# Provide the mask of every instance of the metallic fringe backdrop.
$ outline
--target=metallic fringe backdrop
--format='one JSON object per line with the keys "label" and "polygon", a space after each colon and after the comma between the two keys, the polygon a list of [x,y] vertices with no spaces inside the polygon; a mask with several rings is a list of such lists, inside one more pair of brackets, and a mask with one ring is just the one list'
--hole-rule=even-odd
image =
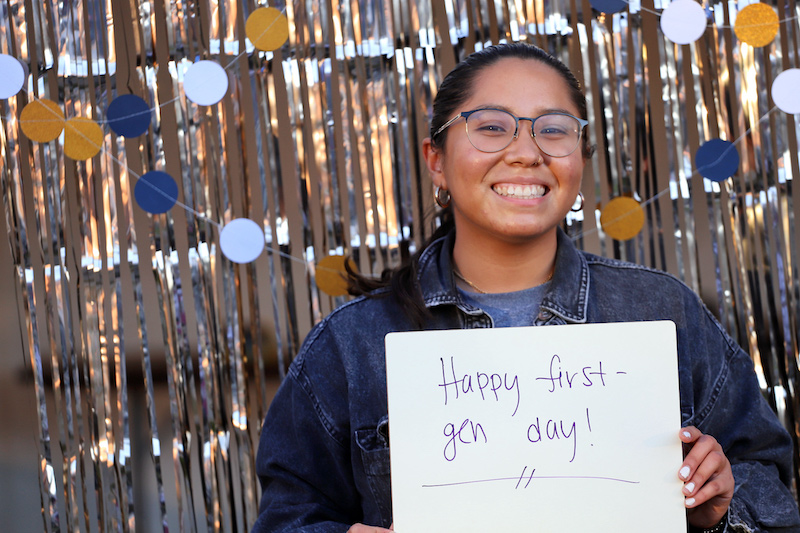
{"label": "metallic fringe backdrop", "polygon": [[[634,0],[616,15],[594,11],[588,0],[306,0],[274,5],[288,19],[289,41],[273,52],[255,51],[245,36],[245,20],[259,5],[252,1],[176,0],[8,0],[0,4],[0,52],[16,57],[29,69],[22,92],[0,102],[4,227],[13,257],[25,355],[38,408],[39,472],[44,531],[246,531],[257,516],[259,489],[253,466],[257,439],[272,390],[312,325],[345,300],[318,290],[317,261],[329,255],[352,255],[360,271],[377,274],[419,247],[432,228],[432,187],[420,153],[437,84],[462,56],[493,43],[522,40],[542,46],[569,64],[587,89],[591,137],[598,148],[582,183],[587,206],[564,224],[583,249],[666,269],[695,289],[754,360],[764,392],[797,442],[800,226],[800,200],[792,189],[798,168],[798,117],[774,108],[768,91],[778,73],[800,66],[797,0],[769,3],[780,19],[776,40],[759,49],[738,40],[730,22],[742,6],[718,0],[705,5],[710,23],[699,41],[676,45],[660,31],[659,18],[668,4]],[[20,112],[27,103],[43,97],[55,101],[68,118],[87,117],[103,126],[102,151],[85,162],[64,157],[64,138],[35,144],[20,130]],[[218,104],[200,107],[185,97],[182,73],[199,59],[215,60],[227,71],[231,89]],[[249,218],[263,227],[267,249],[253,263],[232,263],[219,249],[220,228],[236,218]],[[117,137],[104,122],[109,102],[125,93],[141,97],[154,109],[150,128],[139,138]],[[149,215],[133,201],[134,183],[148,170],[163,170],[178,181],[180,203],[165,214]],[[599,228],[600,209],[617,196],[633,197],[644,206],[645,228],[632,240],[615,241]],[[734,142],[742,158],[736,175],[720,183],[701,178],[693,163],[697,148],[714,137]],[[159,426],[158,412],[168,412],[168,424]]]}

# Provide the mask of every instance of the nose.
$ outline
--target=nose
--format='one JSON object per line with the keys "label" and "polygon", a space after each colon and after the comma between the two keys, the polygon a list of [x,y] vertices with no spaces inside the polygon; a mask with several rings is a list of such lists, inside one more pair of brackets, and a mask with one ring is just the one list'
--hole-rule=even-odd
{"label": "nose", "polygon": [[[532,125],[532,119],[520,118],[516,134],[506,151],[506,156],[508,164],[518,163],[528,165],[532,165],[537,163],[545,157],[545,153],[540,149],[533,134]],[[523,124],[523,121],[528,121],[531,125]]]}

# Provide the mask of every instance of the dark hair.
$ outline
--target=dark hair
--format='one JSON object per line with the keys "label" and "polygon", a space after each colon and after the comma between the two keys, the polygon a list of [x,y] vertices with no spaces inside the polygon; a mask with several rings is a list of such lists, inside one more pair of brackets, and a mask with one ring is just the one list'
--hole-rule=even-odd
{"label": "dark hair", "polygon": [[[447,208],[440,211],[436,216],[439,223],[435,231],[420,249],[395,269],[385,269],[379,279],[362,275],[350,269],[349,261],[344,263],[348,276],[348,291],[352,296],[383,297],[390,295],[396,299],[406,315],[418,329],[423,329],[424,325],[430,314],[424,303],[417,279],[419,257],[428,247],[431,243],[447,235],[455,226],[451,209]],[[388,287],[389,291],[377,291]]]}
{"label": "dark hair", "polygon": [[[587,119],[587,103],[579,81],[564,63],[537,46],[521,42],[492,46],[470,55],[457,65],[445,78],[439,86],[433,105],[433,111],[430,125],[431,143],[441,150],[444,146],[448,128],[436,135],[438,129],[462,110],[459,109],[471,95],[473,83],[482,70],[505,58],[535,60],[551,67],[564,79],[570,90],[570,96],[578,110],[580,118]],[[586,159],[592,156],[594,149],[588,142],[588,137],[583,135],[583,154]]]}
{"label": "dark hair", "polygon": [[[587,119],[587,104],[579,82],[566,65],[540,48],[529,44],[517,42],[488,47],[472,54],[462,61],[447,75],[439,86],[434,102],[430,128],[431,144],[439,149],[443,148],[448,130],[435,134],[445,123],[458,113],[459,109],[472,93],[474,81],[484,69],[503,59],[512,58],[536,60],[553,68],[566,82],[570,90],[570,95],[579,112],[580,118]],[[414,255],[397,268],[385,270],[379,279],[367,277],[348,269],[349,294],[373,297],[386,296],[388,291],[372,292],[378,289],[389,288],[388,293],[395,297],[405,313],[419,329],[423,329],[426,319],[431,316],[424,303],[417,279],[418,260],[423,251],[434,241],[449,233],[455,226],[450,207],[439,212],[439,226],[433,234]],[[594,150],[584,134],[583,141],[583,158],[589,158]]]}

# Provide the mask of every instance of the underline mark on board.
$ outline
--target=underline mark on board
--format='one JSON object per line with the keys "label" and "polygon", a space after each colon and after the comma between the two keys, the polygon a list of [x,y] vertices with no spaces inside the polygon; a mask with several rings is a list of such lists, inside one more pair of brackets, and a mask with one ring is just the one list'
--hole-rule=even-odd
{"label": "underline mark on board", "polygon": [[[639,484],[639,481],[603,476],[558,475],[538,476],[534,475],[536,469],[533,468],[523,488],[527,488],[533,479],[580,479],[606,481],[628,484]],[[423,484],[421,488],[436,488],[472,484],[505,481],[518,481],[514,489],[518,489],[526,477],[525,473],[528,467],[526,466],[518,477],[506,477],[486,479],[460,481],[447,483],[433,484]]]}
{"label": "underline mark on board", "polygon": [[[525,466],[522,472],[515,488],[515,489],[518,488],[524,477],[527,466]],[[532,471],[524,488],[527,488],[534,476],[535,471],[535,467]]]}

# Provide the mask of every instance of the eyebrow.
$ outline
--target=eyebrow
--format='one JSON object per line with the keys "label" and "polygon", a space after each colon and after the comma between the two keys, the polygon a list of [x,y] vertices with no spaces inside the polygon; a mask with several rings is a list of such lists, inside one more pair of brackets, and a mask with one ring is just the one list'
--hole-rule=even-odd
{"label": "eyebrow", "polygon": [[[497,105],[487,104],[473,109],[476,110],[495,109],[504,111],[509,113],[515,116],[518,116],[514,111],[507,107],[502,105]],[[565,113],[571,115],[575,114],[568,110],[561,108],[548,108],[541,111],[538,116],[550,113]],[[535,117],[529,117],[532,118],[537,118]]]}

